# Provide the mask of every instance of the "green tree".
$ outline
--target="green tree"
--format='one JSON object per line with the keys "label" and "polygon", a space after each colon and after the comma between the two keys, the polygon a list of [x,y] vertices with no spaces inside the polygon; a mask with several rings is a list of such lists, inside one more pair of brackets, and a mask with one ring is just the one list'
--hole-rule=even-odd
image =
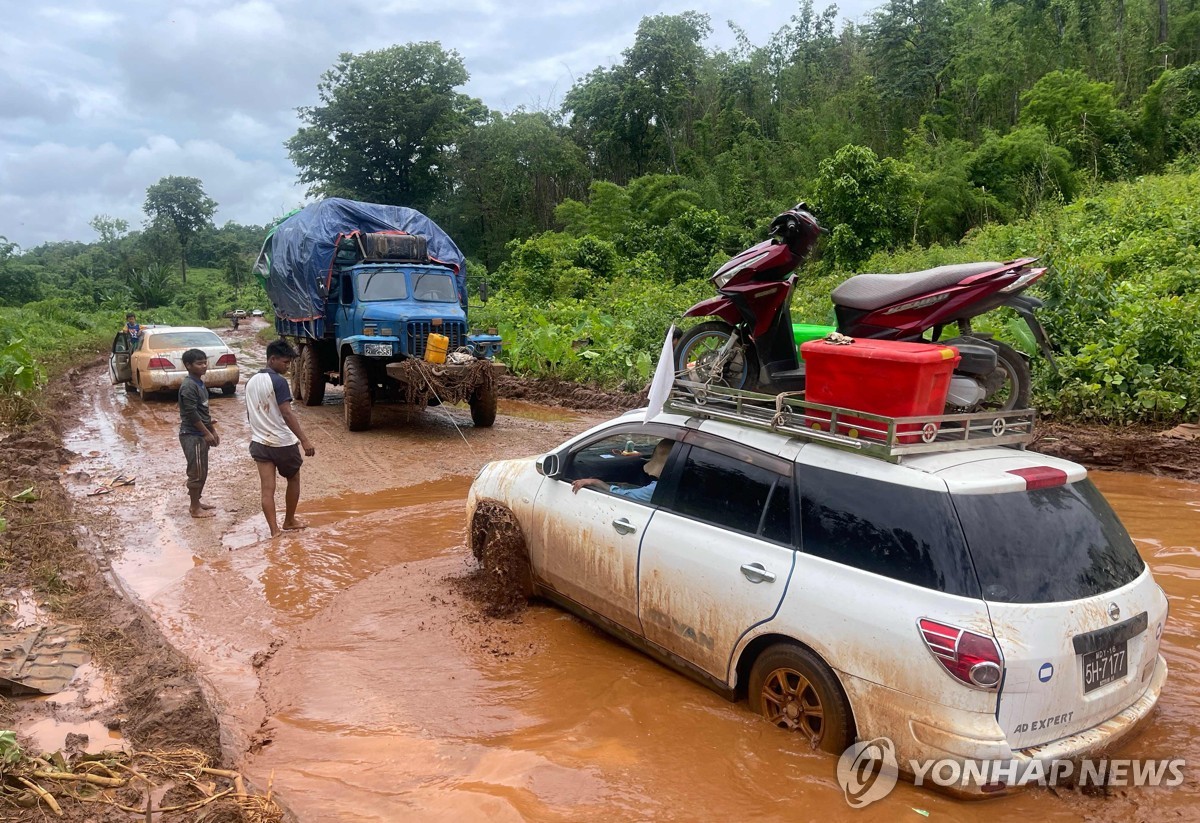
{"label": "green tree", "polygon": [[1184,152],[1200,152],[1200,63],[1194,63],[1183,68],[1164,71],[1146,93],[1141,101],[1140,135],[1147,152],[1147,159],[1151,168],[1159,168],[1165,162]]}
{"label": "green tree", "polygon": [[1008,220],[1027,215],[1047,200],[1070,200],[1076,188],[1071,157],[1066,149],[1054,144],[1043,125],[1020,127],[1002,136],[990,131],[968,161],[968,172],[972,183],[989,194],[984,206],[1000,209],[984,213],[982,222],[997,218]]}
{"label": "green tree", "polygon": [[218,204],[205,194],[200,179],[191,177],[167,176],[148,188],[144,205],[144,211],[153,223],[172,228],[179,245],[181,278],[183,283],[187,283],[187,251],[190,243],[197,232],[206,227],[212,227],[211,218]]}
{"label": "green tree", "polygon": [[1118,107],[1112,85],[1108,83],[1092,82],[1080,71],[1072,69],[1045,74],[1022,98],[1024,105],[1020,120],[1023,125],[1043,125],[1056,143],[1070,152],[1078,168],[1090,171],[1095,178],[1114,179],[1132,165],[1134,155],[1129,116]]}
{"label": "green tree", "polygon": [[699,115],[696,105],[697,91],[706,56],[701,43],[711,30],[708,16],[691,11],[676,15],[660,15],[641,19],[633,45],[623,53],[623,61],[614,67],[596,69],[572,87],[564,98],[562,110],[570,115],[572,131],[580,145],[595,157],[595,165],[602,175],[621,184],[650,171],[680,171],[682,148],[692,140],[692,125]]}
{"label": "green tree", "polygon": [[457,51],[445,51],[438,42],[420,42],[359,54],[342,53],[334,67],[323,74],[318,87],[320,105],[300,108],[297,113],[304,124],[286,143],[289,154],[310,194],[403,205],[425,211],[450,189],[448,173],[455,146],[471,125],[483,120],[488,112],[481,102],[457,91],[470,77]]}
{"label": "green tree", "polygon": [[460,246],[471,249],[491,269],[506,257],[506,245],[513,237],[524,237],[553,227],[556,203],[583,192],[587,174],[582,151],[567,136],[564,128],[546,113],[519,110],[507,116],[493,111],[484,124],[465,133],[459,141],[449,169],[455,181],[454,191],[432,211],[439,223],[452,232]]}
{"label": "green tree", "polygon": [[627,101],[642,103],[667,147],[670,169],[678,175],[679,169],[677,142],[688,137],[688,131],[695,117],[693,102],[699,73],[705,54],[700,42],[712,31],[708,15],[689,11],[678,15],[659,15],[643,18],[639,25],[633,46],[625,52],[625,62],[635,82],[628,91]]}
{"label": "green tree", "polygon": [[914,194],[915,176],[910,166],[892,158],[879,158],[870,148],[852,145],[843,147],[833,157],[822,161],[816,184],[817,217],[832,231],[827,246],[836,263],[849,269],[864,261],[876,251],[892,249],[904,244],[911,237],[916,209]]}
{"label": "green tree", "polygon": [[42,295],[42,288],[37,276],[37,268],[16,259],[20,250],[17,245],[8,241],[6,237],[0,235],[0,304],[19,305],[40,299]]}

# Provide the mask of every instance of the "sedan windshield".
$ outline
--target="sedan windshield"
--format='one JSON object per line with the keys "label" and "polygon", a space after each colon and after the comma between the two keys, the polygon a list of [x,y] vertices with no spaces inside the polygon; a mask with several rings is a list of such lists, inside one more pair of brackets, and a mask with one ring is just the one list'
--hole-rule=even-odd
{"label": "sedan windshield", "polygon": [[221,347],[225,345],[221,338],[212,331],[204,330],[196,330],[192,331],[181,331],[160,333],[152,335],[147,342],[146,347],[153,350],[170,350],[192,348]]}

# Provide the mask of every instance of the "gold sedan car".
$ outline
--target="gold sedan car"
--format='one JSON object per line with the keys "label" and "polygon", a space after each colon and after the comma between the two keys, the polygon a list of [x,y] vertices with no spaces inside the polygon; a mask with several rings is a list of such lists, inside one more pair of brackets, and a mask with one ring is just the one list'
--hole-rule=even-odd
{"label": "gold sedan car", "polygon": [[117,334],[114,340],[110,360],[110,376],[114,384],[123,383],[128,391],[136,391],[144,397],[150,393],[177,390],[188,375],[182,361],[183,352],[194,348],[203,350],[208,357],[209,367],[203,378],[204,383],[208,388],[220,387],[225,395],[235,395],[240,376],[236,355],[212,329],[196,327],[144,326],[138,339],[134,340],[124,331]]}

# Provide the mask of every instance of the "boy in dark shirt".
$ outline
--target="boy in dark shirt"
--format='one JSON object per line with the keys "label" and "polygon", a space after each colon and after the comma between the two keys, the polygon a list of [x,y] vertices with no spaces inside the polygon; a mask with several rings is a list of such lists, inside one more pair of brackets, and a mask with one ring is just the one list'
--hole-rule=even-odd
{"label": "boy in dark shirt", "polygon": [[214,517],[213,506],[201,502],[201,496],[207,477],[209,448],[219,445],[220,440],[210,415],[208,391],[202,379],[208,368],[207,354],[199,349],[189,349],[183,353],[182,360],[188,373],[179,390],[179,408],[181,421],[179,438],[187,461],[187,484],[190,500],[190,515],[195,518]]}
{"label": "boy in dark shirt", "polygon": [[141,334],[141,325],[137,323],[135,314],[131,312],[126,315],[126,321],[124,330],[128,335],[131,341],[136,343],[139,339]]}

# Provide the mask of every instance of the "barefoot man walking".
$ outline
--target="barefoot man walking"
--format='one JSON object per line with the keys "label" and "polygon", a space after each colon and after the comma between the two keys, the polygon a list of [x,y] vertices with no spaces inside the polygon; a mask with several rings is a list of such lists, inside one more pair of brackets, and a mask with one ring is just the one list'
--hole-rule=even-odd
{"label": "barefoot man walking", "polygon": [[214,506],[202,502],[202,495],[208,472],[208,454],[210,447],[219,446],[220,439],[210,413],[208,390],[202,381],[208,367],[207,354],[202,350],[193,348],[184,352],[181,358],[188,375],[179,389],[178,402],[181,421],[179,439],[186,458],[187,472],[187,486],[190,502],[190,513],[193,518],[208,518],[214,516]]}
{"label": "barefoot man walking", "polygon": [[[315,451],[303,431],[292,407],[292,397],[287,379],[283,376],[297,354],[285,340],[279,339],[267,345],[267,366],[248,380],[245,393],[248,418],[251,432],[250,454],[257,464],[261,486],[261,504],[273,538],[283,531],[303,528],[303,524],[294,519],[300,492],[299,472],[303,461],[301,448],[305,456],[313,456]],[[281,528],[277,523],[275,501],[276,471],[286,480],[285,515]]]}

